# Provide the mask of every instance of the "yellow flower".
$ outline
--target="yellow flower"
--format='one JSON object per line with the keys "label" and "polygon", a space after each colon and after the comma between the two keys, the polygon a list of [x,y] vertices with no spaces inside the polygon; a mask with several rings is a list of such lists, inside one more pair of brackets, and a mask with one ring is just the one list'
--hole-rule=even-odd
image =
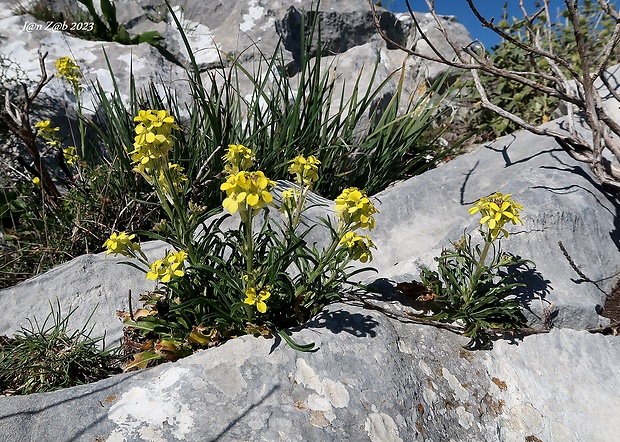
{"label": "yellow flower", "polygon": [[508,232],[502,227],[509,221],[516,225],[519,221],[523,226],[523,222],[518,213],[523,210],[522,206],[511,199],[511,194],[503,195],[500,191],[489,196],[482,198],[475,203],[469,210],[470,215],[480,212],[482,216],[479,224],[487,224],[494,240],[501,232],[505,237],[509,236]]}
{"label": "yellow flower", "polygon": [[138,122],[147,127],[151,130],[153,128],[158,128],[164,126],[168,128],[174,128],[174,117],[170,115],[167,110],[140,110],[138,115],[134,119],[135,122]]}
{"label": "yellow flower", "polygon": [[135,234],[127,235],[126,232],[120,232],[118,233],[113,233],[108,240],[104,242],[103,246],[107,248],[106,252],[106,256],[113,252],[115,256],[119,254],[129,257],[134,257],[133,251],[140,250],[140,245],[131,241],[137,236]]}
{"label": "yellow flower", "polygon": [[348,249],[350,258],[354,260],[359,260],[364,263],[372,261],[373,257],[370,248],[377,248],[367,235],[361,236],[352,231],[349,231],[342,237],[339,243],[341,245],[345,245]]}
{"label": "yellow flower", "polygon": [[272,203],[273,198],[270,192],[271,188],[275,186],[275,182],[266,178],[262,171],[252,172],[243,171],[229,177],[226,182],[221,185],[221,190],[226,192],[227,196],[223,203],[223,207],[233,214],[239,210],[239,205],[242,204],[242,210],[246,210],[246,205],[256,211],[268,204]]}
{"label": "yellow flower", "polygon": [[152,280],[156,280],[161,279],[167,274],[163,259],[159,259],[161,260],[157,260],[150,265],[150,271],[146,275],[146,279]]}
{"label": "yellow flower", "polygon": [[336,197],[336,209],[338,217],[347,225],[350,225],[353,231],[359,228],[371,230],[375,227],[375,221],[372,215],[378,212],[364,192],[355,187],[351,187],[343,190],[340,196]]}
{"label": "yellow flower", "polygon": [[246,171],[252,167],[254,163],[255,156],[252,150],[242,145],[229,144],[228,147],[227,152],[222,158],[226,163],[224,170],[227,176],[235,175],[242,171]]}
{"label": "yellow flower", "polygon": [[152,145],[135,143],[134,145],[135,149],[128,153],[131,157],[132,161],[136,164],[133,170],[143,175],[148,181],[152,183],[151,177],[155,171],[159,170],[164,161],[167,156],[169,149],[165,148],[157,148]]}
{"label": "yellow flower", "polygon": [[41,186],[40,179],[39,177],[35,177],[32,180],[32,182],[36,187],[40,187]]}
{"label": "yellow flower", "polygon": [[59,130],[59,129],[60,128],[56,127],[55,128],[51,127],[51,121],[49,120],[42,120],[44,121],[37,122],[34,127],[39,129],[39,130],[37,134],[39,136],[46,132],[55,132]]}
{"label": "yellow flower", "polygon": [[313,156],[305,157],[299,154],[295,159],[290,161],[291,164],[288,169],[288,172],[295,175],[295,182],[300,185],[312,186],[312,183],[318,181],[318,165],[322,163]]}
{"label": "yellow flower", "polygon": [[60,76],[65,78],[67,82],[69,82],[76,92],[82,89],[79,83],[83,76],[79,68],[75,62],[67,56],[62,58],[58,59],[55,64]]}
{"label": "yellow flower", "polygon": [[268,299],[271,295],[270,291],[265,290],[261,290],[257,295],[255,287],[251,287],[246,290],[246,298],[244,301],[245,304],[256,305],[257,310],[261,313],[265,313],[267,309],[267,305],[264,301]]}
{"label": "yellow flower", "polygon": [[139,124],[135,127],[134,150],[130,152],[126,149],[135,165],[133,170],[143,175],[149,182],[153,182],[151,176],[161,168],[174,144],[174,139],[172,135],[172,129],[180,129],[174,122],[174,117],[170,115],[167,110],[141,110],[138,115],[133,120]]}
{"label": "yellow flower", "polygon": [[75,153],[76,148],[74,146],[70,146],[64,149],[63,150],[63,156],[65,160],[66,163],[71,166],[76,164],[79,160],[79,156]]}
{"label": "yellow flower", "polygon": [[[184,168],[177,164],[169,164],[167,171],[160,169],[159,174],[158,181],[163,192],[167,195],[171,195],[174,193],[182,192],[184,184],[189,179],[183,174]],[[167,175],[168,179],[165,179]],[[172,189],[170,185],[170,184],[172,184]]]}
{"label": "yellow flower", "polygon": [[282,191],[282,198],[281,205],[278,210],[283,213],[286,213],[287,211],[292,212],[296,209],[298,200],[301,196],[301,191],[294,189],[290,188]]}
{"label": "yellow flower", "polygon": [[35,128],[38,128],[37,136],[39,136],[45,140],[46,144],[54,148],[60,148],[60,140],[56,134],[60,129],[57,127],[52,127],[50,120],[44,120],[35,124]]}
{"label": "yellow flower", "polygon": [[164,283],[170,282],[173,279],[182,277],[185,274],[184,269],[184,262],[187,257],[187,253],[183,251],[177,252],[169,252],[167,256],[163,259],[157,260],[150,265],[150,270],[146,275],[146,279],[155,280],[159,280]]}

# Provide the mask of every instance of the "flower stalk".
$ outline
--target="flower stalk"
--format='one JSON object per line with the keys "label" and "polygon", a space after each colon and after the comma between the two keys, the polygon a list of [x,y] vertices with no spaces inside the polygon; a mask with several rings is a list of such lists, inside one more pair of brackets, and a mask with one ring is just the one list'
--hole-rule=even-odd
{"label": "flower stalk", "polygon": [[[70,57],[66,56],[61,58],[56,61],[55,65],[58,71],[58,75],[68,83],[76,99],[77,107],[78,128],[80,136],[80,144],[82,152],[84,152],[85,146],[85,134],[86,130],[84,124],[84,120],[81,96],[83,75],[78,65]],[[63,149],[63,156],[68,165],[73,167],[77,162],[77,155],[75,155],[75,147],[72,146],[67,149]]]}

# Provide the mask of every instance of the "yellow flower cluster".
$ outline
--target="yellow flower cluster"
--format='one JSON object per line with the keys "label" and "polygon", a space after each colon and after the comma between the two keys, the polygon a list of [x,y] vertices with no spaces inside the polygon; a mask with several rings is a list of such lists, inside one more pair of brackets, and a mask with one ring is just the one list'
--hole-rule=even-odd
{"label": "yellow flower cluster", "polygon": [[475,203],[469,210],[470,215],[480,212],[482,216],[480,220],[480,224],[487,224],[493,240],[501,233],[507,238],[509,234],[503,227],[509,221],[516,225],[519,221],[523,226],[523,221],[520,219],[519,212],[523,210],[522,206],[511,199],[511,194],[503,195],[500,191],[489,196],[482,198]]}
{"label": "yellow flower cluster", "polygon": [[173,279],[182,277],[185,274],[184,269],[184,262],[187,257],[187,253],[183,251],[177,252],[169,252],[165,259],[157,260],[150,265],[150,271],[146,274],[146,278],[152,280],[159,280],[164,283],[168,283]]}
{"label": "yellow flower cluster", "polygon": [[339,217],[345,225],[350,225],[351,229],[355,230],[359,228],[371,230],[375,227],[375,221],[372,215],[378,212],[365,193],[357,188],[353,187],[344,189],[342,193],[335,200],[336,204],[335,208]]}
{"label": "yellow flower cluster", "polygon": [[370,248],[377,248],[367,235],[361,236],[351,230],[343,235],[339,243],[341,245],[345,245],[348,249],[350,258],[354,260],[359,260],[364,263],[372,261],[373,257]]}
{"label": "yellow flower cluster", "polygon": [[79,68],[75,62],[67,56],[57,60],[55,64],[60,76],[66,79],[66,81],[70,83],[74,90],[79,92],[81,89],[80,81],[83,77],[83,76]]}
{"label": "yellow flower cluster", "polygon": [[35,177],[32,179],[32,183],[37,187],[39,187],[41,186],[41,182],[39,177]]}
{"label": "yellow flower cluster", "polygon": [[241,206],[241,210],[245,210],[249,207],[256,211],[268,204],[272,203],[273,198],[270,192],[271,188],[275,186],[275,182],[265,177],[264,173],[261,171],[252,172],[242,171],[229,177],[226,182],[221,185],[221,190],[226,192],[227,196],[223,202],[223,207],[233,214],[237,212]]}
{"label": "yellow flower cluster", "polygon": [[116,256],[119,254],[123,256],[132,257],[134,256],[133,251],[140,250],[140,245],[131,241],[135,238],[136,234],[127,235],[126,232],[120,232],[118,234],[113,232],[109,239],[104,242],[103,246],[106,247],[106,256],[112,253]]}
{"label": "yellow flower cluster", "polygon": [[174,117],[170,115],[167,110],[140,110],[138,116],[134,117],[134,122],[138,122],[135,131],[137,135],[134,141],[139,144],[152,144],[164,147],[171,148],[173,143],[171,135],[172,129],[179,129],[174,122]]}
{"label": "yellow flower cluster", "polygon": [[[161,169],[159,172],[158,181],[161,188],[166,195],[169,195],[183,191],[184,183],[188,181],[188,178],[183,174],[184,168],[177,164],[168,164],[167,170]],[[172,189],[170,185],[170,184],[172,184]]]}
{"label": "yellow flower cluster", "polygon": [[378,212],[374,205],[363,191],[354,187],[344,189],[342,193],[336,198],[336,212],[341,221],[341,228],[349,229],[340,239],[339,245],[344,245],[348,248],[350,259],[359,260],[364,263],[372,260],[372,255],[370,248],[377,248],[367,235],[361,236],[354,232],[358,228],[372,230],[375,226],[375,221],[373,215]]}
{"label": "yellow flower cluster", "polygon": [[134,120],[137,124],[135,129],[134,150],[128,153],[135,164],[134,171],[141,174],[151,185],[157,180],[160,188],[169,200],[172,200],[172,194],[182,192],[184,185],[189,180],[183,173],[184,169],[179,164],[168,164],[168,155],[173,146],[174,140],[172,134],[172,129],[179,129],[174,120],[167,110],[141,110]]}
{"label": "yellow flower cluster", "polygon": [[61,142],[56,134],[59,130],[59,127],[51,127],[51,120],[43,120],[35,124],[35,128],[38,129],[37,136],[43,138],[48,145],[54,148],[60,148]]}
{"label": "yellow flower cluster", "polygon": [[297,204],[297,200],[301,197],[301,192],[295,189],[289,188],[282,191],[282,203],[279,209],[280,212],[285,213],[287,210],[292,213],[296,208]]}
{"label": "yellow flower cluster", "polygon": [[252,150],[242,145],[232,144],[228,146],[227,153],[221,158],[226,162],[224,171],[227,176],[235,175],[242,171],[245,171],[251,168],[254,164],[255,156]]}
{"label": "yellow flower cluster", "polygon": [[63,153],[63,156],[65,161],[68,165],[73,166],[77,164],[79,160],[79,156],[75,153],[76,149],[74,146],[70,146],[62,149]]}
{"label": "yellow flower cluster", "polygon": [[290,161],[290,165],[288,169],[288,172],[294,175],[296,183],[301,186],[304,185],[311,187],[313,183],[318,180],[318,166],[322,163],[312,155],[306,158],[300,155]]}
{"label": "yellow flower cluster", "polygon": [[[61,141],[57,134],[59,127],[51,127],[51,120],[42,120],[44,121],[37,122],[34,127],[38,130],[36,135],[44,139],[46,144],[55,149],[61,149]],[[79,156],[75,153],[76,149],[73,145],[66,148],[62,148],[63,156],[67,164],[71,166],[76,165],[79,160]]]}
{"label": "yellow flower cluster", "polygon": [[154,172],[160,170],[167,157],[168,153],[172,148],[173,144],[172,129],[179,129],[174,122],[174,118],[165,110],[141,110],[133,120],[138,123],[135,129],[134,150],[129,153],[133,162],[136,163],[134,170],[149,179],[154,175]]}
{"label": "yellow flower cluster", "polygon": [[251,305],[255,305],[257,309],[260,313],[265,313],[267,309],[267,305],[264,301],[268,299],[271,295],[271,293],[263,288],[258,294],[254,287],[250,287],[245,291],[246,298],[244,301],[245,304]]}

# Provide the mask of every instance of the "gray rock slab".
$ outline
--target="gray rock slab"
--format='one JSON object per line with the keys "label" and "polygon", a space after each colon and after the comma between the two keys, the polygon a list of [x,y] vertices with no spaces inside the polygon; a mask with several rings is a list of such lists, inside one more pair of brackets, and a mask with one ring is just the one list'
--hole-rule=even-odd
{"label": "gray rock slab", "polygon": [[[154,281],[146,281],[145,274],[133,267],[120,263],[129,259],[120,256],[114,257],[102,253],[83,255],[42,274],[9,288],[0,290],[0,309],[3,313],[0,323],[0,335],[12,335],[23,327],[31,329],[28,320],[37,321],[41,326],[53,307],[56,312],[60,303],[62,315],[66,315],[71,309],[76,309],[69,319],[69,329],[79,330],[85,325],[89,317],[95,311],[89,323],[88,330],[92,329],[92,337],[106,336],[106,344],[116,345],[123,335],[120,319],[115,314],[115,310],[128,310],[128,293],[131,289],[133,308],[140,306],[139,299],[140,295],[155,288]],[[151,242],[143,245],[143,250],[151,262],[164,256],[166,245],[160,242]],[[51,318],[48,326],[54,323]]]}
{"label": "gray rock slab", "polygon": [[177,440],[264,441],[471,441],[523,441],[527,436],[547,440],[570,440],[613,441],[620,428],[620,422],[616,419],[615,394],[620,378],[617,368],[620,358],[618,338],[567,330],[556,330],[547,335],[531,336],[514,343],[498,342],[494,351],[472,353],[459,348],[466,340],[451,333],[388,318],[379,312],[351,305],[335,304],[292,337],[300,342],[315,342],[320,348],[312,353],[299,353],[272,339],[243,337],[176,362],[134,373],[122,374],[96,383],[46,394],[0,398],[0,435],[10,441],[173,441]]}

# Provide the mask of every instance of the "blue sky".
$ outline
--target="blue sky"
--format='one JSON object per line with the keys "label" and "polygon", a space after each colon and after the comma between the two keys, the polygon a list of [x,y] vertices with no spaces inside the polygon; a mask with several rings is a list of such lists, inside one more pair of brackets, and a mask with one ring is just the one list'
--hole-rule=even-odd
{"label": "blue sky", "polygon": [[[480,39],[487,49],[490,49],[501,40],[491,31],[482,27],[474,15],[469,8],[466,0],[436,0],[435,4],[438,13],[444,15],[455,15],[458,19],[468,30],[474,39]],[[495,17],[497,23],[501,18],[506,0],[474,0],[473,2],[481,13],[485,18]],[[407,11],[405,0],[384,0],[383,3],[386,4],[388,9],[395,12],[403,12]],[[512,16],[519,17],[523,17],[519,5],[519,0],[507,0],[508,8],[509,22]],[[413,11],[428,12],[425,0],[410,0]],[[559,7],[564,6],[564,0],[551,0],[550,4],[552,13],[557,12]],[[536,0],[526,0],[525,5],[528,12],[535,11],[534,5]]]}

